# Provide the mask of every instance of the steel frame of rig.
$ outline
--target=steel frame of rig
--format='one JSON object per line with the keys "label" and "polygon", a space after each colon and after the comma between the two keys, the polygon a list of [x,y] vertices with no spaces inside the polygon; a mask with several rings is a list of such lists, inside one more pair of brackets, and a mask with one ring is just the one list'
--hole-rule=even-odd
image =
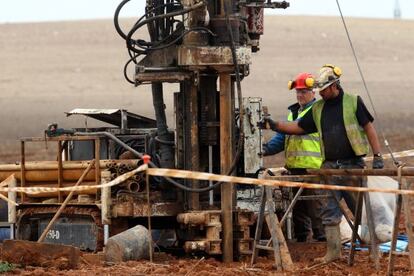
{"label": "steel frame of rig", "polygon": [[[130,0],[123,0],[117,8],[114,20],[116,30],[125,41],[130,58],[123,69],[127,81],[135,85],[151,84],[155,121],[141,130],[128,128],[125,112],[121,111],[119,129],[108,131],[118,138],[127,135],[120,143],[128,146],[133,158],[142,157],[141,151],[149,154],[152,159],[151,166],[243,176],[256,177],[261,168],[261,132],[256,125],[262,115],[261,98],[242,98],[240,81],[249,74],[252,52],[259,51],[259,39],[263,32],[263,8],[287,8],[290,3],[258,0],[146,0],[145,14],[136,21],[131,29],[126,32],[120,27],[118,16]],[[86,249],[99,250],[108,237],[138,224],[148,225],[146,218],[151,217],[150,226],[155,229],[176,228],[178,244],[188,252],[204,252],[211,255],[222,255],[225,263],[252,253],[253,240],[250,234],[250,228],[254,221],[253,211],[239,208],[237,201],[237,187],[231,183],[210,183],[206,181],[180,181],[151,177],[150,193],[151,209],[148,208],[146,195],[142,189],[145,178],[140,178],[121,185],[122,189],[109,191],[110,199],[101,197],[101,191],[92,191],[93,201],[86,203],[72,203],[56,226],[68,232],[67,227],[79,226],[78,231],[96,234],[96,241],[86,245],[81,243]],[[60,138],[45,137],[42,141],[58,141],[58,161],[54,177],[59,187],[64,186],[70,175],[65,168],[88,147],[90,152],[87,159],[95,159],[96,167],[88,181],[100,181],[99,170],[111,172],[113,178],[138,166],[121,160],[99,165],[100,159],[118,159],[120,155],[112,154],[115,142],[110,134],[106,135],[100,130],[89,130],[76,131],[71,134],[62,132]],[[31,200],[22,195],[16,221],[18,238],[35,240],[44,227],[45,222],[62,202],[64,195],[59,192],[57,202],[50,202]],[[175,131],[168,128],[165,111],[163,83],[179,83],[179,92],[174,93]],[[21,186],[27,186],[25,180],[30,174],[25,170],[24,145],[22,141]],[[150,41],[146,41],[138,37],[138,31],[142,26],[148,29]],[[140,141],[139,145],[133,145],[135,136]],[[89,144],[82,144],[88,139],[96,142]],[[56,239],[51,231],[49,242]],[[58,242],[75,244],[71,240]],[[75,219],[84,217],[80,222]]]}

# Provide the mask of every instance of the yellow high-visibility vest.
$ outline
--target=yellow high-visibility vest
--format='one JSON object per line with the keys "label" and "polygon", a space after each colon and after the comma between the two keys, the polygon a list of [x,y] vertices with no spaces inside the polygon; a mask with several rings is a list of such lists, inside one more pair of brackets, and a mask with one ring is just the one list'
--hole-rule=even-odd
{"label": "yellow high-visibility vest", "polygon": [[[286,135],[285,140],[285,151],[286,167],[290,168],[319,169],[323,161],[322,154],[321,155],[320,137],[317,132],[312,134],[300,135]],[[302,117],[311,109],[312,105],[311,105],[298,114],[298,119]],[[293,116],[291,112],[288,116],[288,121],[293,121]]]}
{"label": "yellow high-visibility vest", "polygon": [[[359,124],[356,116],[357,104],[357,96],[345,93],[344,92],[342,101],[343,107],[343,118],[346,131],[347,137],[356,156],[360,156],[365,155],[369,153],[369,147],[368,140],[366,134],[364,130]],[[319,133],[320,137],[322,137],[321,116],[324,104],[324,100],[319,100],[314,103],[312,110],[313,114],[313,118]],[[321,139],[321,147],[323,156],[324,158],[324,151],[323,142]]]}

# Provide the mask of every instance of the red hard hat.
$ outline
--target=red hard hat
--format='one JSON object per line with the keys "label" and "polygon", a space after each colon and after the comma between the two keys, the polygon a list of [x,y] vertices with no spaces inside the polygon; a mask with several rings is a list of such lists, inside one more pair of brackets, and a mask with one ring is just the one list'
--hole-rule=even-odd
{"label": "red hard hat", "polygon": [[313,75],[309,73],[302,73],[298,74],[294,81],[289,81],[288,86],[289,89],[311,89],[314,87],[314,83],[315,83]]}

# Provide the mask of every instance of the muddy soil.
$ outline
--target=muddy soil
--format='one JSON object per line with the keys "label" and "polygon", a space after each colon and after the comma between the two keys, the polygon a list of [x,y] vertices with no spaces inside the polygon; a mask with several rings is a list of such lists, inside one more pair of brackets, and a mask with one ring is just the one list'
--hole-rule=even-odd
{"label": "muddy soil", "polygon": [[[259,257],[256,265],[250,266],[250,260],[225,264],[214,258],[197,258],[193,257],[179,258],[163,254],[156,255],[153,263],[146,261],[133,261],[117,264],[100,262],[96,260],[92,261],[93,258],[84,258],[78,269],[74,270],[61,270],[54,268],[27,267],[23,268],[17,268],[8,274],[35,275],[136,275],[188,275],[207,276],[214,275],[218,276],[265,275],[385,275],[387,270],[388,256],[382,256],[379,270],[375,269],[374,264],[369,261],[369,254],[366,252],[357,252],[355,258],[355,262],[352,267],[348,266],[347,262],[349,251],[343,250],[341,259],[333,263],[322,266],[316,266],[313,260],[317,257],[323,256],[325,249],[325,243],[290,243],[289,247],[296,270],[289,272],[282,272],[274,269],[272,257]],[[395,260],[395,275],[412,275],[412,271],[409,268],[409,261],[407,256],[398,256]]]}

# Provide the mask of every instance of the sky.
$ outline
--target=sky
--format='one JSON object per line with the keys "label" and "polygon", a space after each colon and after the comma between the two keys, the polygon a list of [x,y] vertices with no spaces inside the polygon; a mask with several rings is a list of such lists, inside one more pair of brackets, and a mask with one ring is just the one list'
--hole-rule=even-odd
{"label": "sky", "polygon": [[[76,20],[95,19],[112,18],[117,6],[121,1],[119,0],[0,0],[0,23],[30,22],[49,21]],[[339,0],[343,14],[348,17],[387,18],[393,18],[395,4],[396,0]],[[335,16],[339,15],[336,0],[288,0],[290,3],[290,8],[283,10],[266,10],[266,14]],[[125,7],[121,15],[124,17],[135,17],[142,15],[145,2],[145,0],[131,0]],[[401,19],[414,19],[414,0],[398,0],[401,11]]]}

